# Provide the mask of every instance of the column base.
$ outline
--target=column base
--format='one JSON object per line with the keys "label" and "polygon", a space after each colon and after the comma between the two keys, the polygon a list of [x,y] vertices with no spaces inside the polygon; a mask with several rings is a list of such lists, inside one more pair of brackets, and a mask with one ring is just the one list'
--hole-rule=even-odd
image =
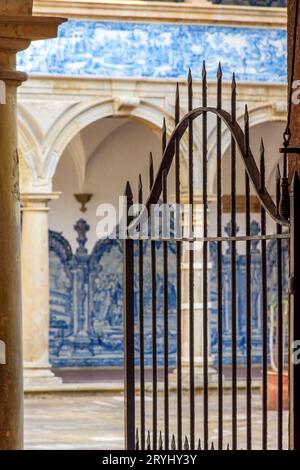
{"label": "column base", "polygon": [[[203,358],[195,359],[194,374],[194,383],[195,389],[203,390],[204,382],[204,375]],[[182,367],[182,390],[190,390],[190,370],[188,361],[183,360]],[[209,387],[216,387],[218,377],[217,372],[212,366],[212,358],[209,358],[208,363],[208,383]],[[173,390],[177,388],[177,372],[176,368],[170,376],[170,386]]]}
{"label": "column base", "polygon": [[58,385],[62,383],[62,379],[55,376],[51,370],[50,365],[42,365],[24,364],[23,372],[24,382],[24,387],[41,386],[49,386]]}

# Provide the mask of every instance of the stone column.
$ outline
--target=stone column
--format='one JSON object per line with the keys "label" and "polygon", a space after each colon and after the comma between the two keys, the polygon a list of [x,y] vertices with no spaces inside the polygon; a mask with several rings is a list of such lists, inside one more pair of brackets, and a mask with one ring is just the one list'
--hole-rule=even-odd
{"label": "stone column", "polygon": [[50,368],[49,359],[49,258],[48,231],[48,201],[59,198],[57,193],[42,194],[36,193],[28,194],[22,194],[22,241],[21,245],[22,279],[23,325],[24,376],[25,386],[41,385],[45,386],[59,383],[60,379],[54,376]]}
{"label": "stone column", "polygon": [[[203,385],[203,242],[196,242],[194,245],[194,331],[194,349],[195,353],[194,357],[195,369],[195,386],[201,388]],[[189,366],[190,362],[189,357],[189,347],[190,343],[189,326],[189,309],[190,305],[189,298],[189,274],[190,270],[189,259],[189,248],[188,243],[183,243],[183,249],[182,272],[182,363],[184,376],[183,381],[184,386],[188,386]],[[196,200],[194,204],[194,232],[196,236],[203,237],[203,204]],[[216,381],[216,372],[212,367],[213,360],[210,354],[210,312],[211,306],[208,298],[208,371],[210,384]],[[208,254],[208,296],[209,294],[209,272],[211,268]]]}
{"label": "stone column", "polygon": [[16,53],[28,47],[32,39],[42,39],[56,36],[58,26],[63,20],[46,18],[31,17],[32,0],[11,0],[0,2],[0,71],[1,91],[6,96],[1,97],[0,112],[0,144],[1,152],[0,175],[0,257],[1,261],[0,278],[0,336],[2,355],[5,350],[5,357],[0,361],[6,364],[0,364],[0,450],[22,449],[23,444],[23,396],[22,373],[22,340],[21,305],[20,246],[19,177],[18,172],[16,98],[17,87],[26,79],[26,74],[16,71]]}

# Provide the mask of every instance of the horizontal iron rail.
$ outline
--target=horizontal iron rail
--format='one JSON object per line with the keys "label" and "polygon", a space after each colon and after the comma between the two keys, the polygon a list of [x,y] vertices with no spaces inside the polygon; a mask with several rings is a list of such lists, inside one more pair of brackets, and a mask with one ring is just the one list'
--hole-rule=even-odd
{"label": "horizontal iron rail", "polygon": [[215,236],[207,237],[184,237],[180,238],[174,237],[152,237],[150,238],[146,237],[142,237],[135,239],[138,240],[161,241],[180,242],[180,241],[185,242],[212,242],[216,241],[227,242],[233,241],[240,242],[244,241],[267,240],[290,239],[290,233],[283,233],[281,234],[259,235],[247,236],[243,236],[213,237]]}

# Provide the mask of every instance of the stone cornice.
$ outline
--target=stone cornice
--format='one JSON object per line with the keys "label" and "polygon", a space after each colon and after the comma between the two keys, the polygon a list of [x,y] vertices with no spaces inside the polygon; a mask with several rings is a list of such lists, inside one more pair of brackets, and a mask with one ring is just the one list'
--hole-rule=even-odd
{"label": "stone cornice", "polygon": [[15,40],[34,40],[47,39],[55,37],[57,33],[57,29],[59,25],[66,21],[66,19],[57,17],[41,17],[25,15],[18,15],[16,16],[0,16],[0,38],[4,40],[10,39]]}
{"label": "stone cornice", "polygon": [[286,28],[287,24],[287,14],[286,9],[282,8],[236,6],[232,5],[213,5],[209,3],[195,4],[130,1],[86,0],[34,0],[33,14],[46,15],[61,15],[70,18],[82,18],[98,20],[113,20],[159,22],[168,22],[202,24],[214,24],[240,26],[252,26],[267,27]]}
{"label": "stone cornice", "polygon": [[[164,79],[148,78],[117,78],[109,79],[105,77],[87,77],[44,75],[30,75],[29,79],[19,91],[20,97],[24,96],[32,96],[36,95],[45,97],[51,94],[52,100],[59,99],[63,96],[70,99],[74,96],[78,98],[83,97],[100,96],[110,94],[113,96],[115,90],[122,90],[122,94],[138,94],[140,90],[151,95],[169,93],[173,96],[177,81],[183,89],[187,82],[183,79],[162,78]],[[240,81],[237,83],[238,99],[246,99],[252,101],[257,101],[259,96],[263,96],[268,101],[278,99],[283,96],[285,101],[287,89],[286,84],[251,82],[244,82]],[[230,99],[231,93],[231,84],[228,80],[223,82],[223,95],[224,99]],[[208,79],[208,91],[212,96],[216,94],[216,82]],[[201,80],[194,79],[194,92],[196,95],[201,92]]]}

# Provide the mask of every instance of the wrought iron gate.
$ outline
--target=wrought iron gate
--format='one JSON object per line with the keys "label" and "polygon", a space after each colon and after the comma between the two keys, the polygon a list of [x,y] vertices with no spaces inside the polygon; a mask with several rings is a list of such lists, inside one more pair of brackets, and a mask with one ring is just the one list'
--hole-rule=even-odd
{"label": "wrought iron gate", "polygon": [[[237,123],[235,76],[232,80],[230,113],[222,108],[222,71],[220,65],[217,76],[217,102],[215,107],[207,106],[207,85],[205,64],[202,66],[202,107],[194,107],[192,76],[188,76],[188,113],[181,118],[179,89],[177,85],[175,105],[175,128],[168,141],[165,122],[162,134],[162,160],[155,178],[152,157],[149,170],[150,192],[143,207],[143,181],[139,180],[138,210],[134,212],[132,188],[128,182],[125,193],[128,208],[126,237],[124,243],[125,421],[126,443],[127,449],[237,449],[300,448],[299,432],[300,420],[299,406],[295,397],[299,387],[298,363],[292,360],[295,343],[300,332],[296,284],[299,263],[296,240],[298,235],[300,215],[295,208],[300,192],[298,176],[294,176],[289,195],[287,173],[287,151],[283,156],[282,170],[277,169],[274,202],[265,184],[265,149],[262,141],[258,165],[250,148],[249,115],[246,105],[244,116],[244,130]],[[186,143],[188,150],[188,206],[191,214],[188,233],[175,230],[171,236],[166,236],[162,229],[166,221],[167,208],[175,202],[176,222],[187,219],[181,214],[183,194],[181,148]],[[171,243],[176,245],[176,370],[169,365],[169,294],[168,247]],[[163,366],[161,374],[157,360],[157,244],[162,245],[163,281]],[[222,135],[225,127],[230,131],[230,225],[225,234],[223,228],[224,216],[222,207],[224,191],[222,152]],[[146,380],[145,352],[144,296],[150,292],[152,301],[151,323],[152,359],[150,384]],[[237,160],[242,161],[245,209],[243,217],[244,233],[237,233]],[[208,169],[213,159],[216,165],[216,217],[209,217],[208,183]],[[210,363],[211,330],[210,315],[213,299],[217,310],[215,364]],[[238,324],[241,317],[245,323],[245,362],[238,360]],[[276,411],[270,411],[270,379],[268,369],[276,362],[275,381]],[[145,282],[144,245],[150,239],[151,248],[151,282]],[[259,229],[254,234],[251,222],[252,191],[256,196],[259,206]],[[208,137],[208,120],[216,119],[215,153],[209,156]],[[201,152],[197,151],[197,161],[201,163],[196,175],[194,135],[197,119],[201,122]],[[216,270],[215,289],[210,288],[210,252],[216,250]],[[243,278],[237,284],[237,266],[238,246],[244,249]],[[158,220],[152,208],[158,203],[163,205],[159,232],[151,230]],[[201,232],[194,231],[196,205],[201,209]],[[258,336],[261,349],[260,365],[253,359]],[[229,366],[225,366],[224,347],[226,341],[231,347]],[[246,289],[245,306],[237,302],[239,289]],[[271,271],[267,255],[272,246],[276,254]],[[259,325],[254,317],[254,302],[259,305],[261,316]],[[288,284],[285,266],[289,246],[290,279]],[[285,397],[287,372],[289,376],[289,400]],[[230,289],[225,292],[224,272],[229,279]],[[253,299],[253,284],[260,286],[258,295]],[[201,194],[196,193],[196,179],[201,181]],[[288,298],[289,302],[289,335],[286,326]],[[135,303],[134,284],[138,285],[138,302]],[[285,407],[289,401],[289,432]],[[138,331],[135,331],[135,317],[139,318]],[[134,262],[134,251],[138,249],[138,261]],[[188,326],[188,334],[183,329],[183,322]],[[255,263],[259,265],[259,269],[253,269]],[[170,199],[173,192],[175,200]]]}

